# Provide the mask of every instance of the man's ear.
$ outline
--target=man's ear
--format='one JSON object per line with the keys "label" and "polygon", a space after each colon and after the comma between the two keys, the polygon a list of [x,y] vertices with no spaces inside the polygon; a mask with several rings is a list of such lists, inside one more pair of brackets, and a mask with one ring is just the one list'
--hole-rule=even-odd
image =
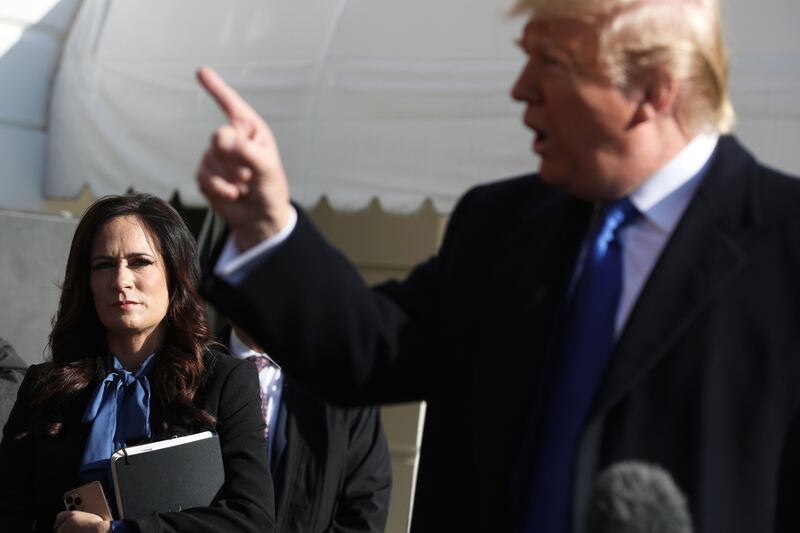
{"label": "man's ear", "polygon": [[664,72],[649,72],[642,77],[636,91],[637,105],[632,121],[632,127],[665,114],[671,114],[678,94],[678,83],[672,76]]}

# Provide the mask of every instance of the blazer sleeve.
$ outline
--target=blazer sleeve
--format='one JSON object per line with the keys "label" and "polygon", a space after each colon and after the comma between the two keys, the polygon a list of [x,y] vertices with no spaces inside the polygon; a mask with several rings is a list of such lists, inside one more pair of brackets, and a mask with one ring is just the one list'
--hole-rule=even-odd
{"label": "blazer sleeve", "polygon": [[348,450],[344,484],[338,496],[337,507],[330,530],[337,533],[354,532],[370,532],[379,533],[384,531],[389,507],[392,480],[390,458],[378,408],[371,407],[351,410],[350,438]]}
{"label": "blazer sleeve", "polygon": [[220,384],[209,386],[211,394],[218,394],[217,427],[221,448],[225,473],[225,482],[215,501],[208,507],[197,507],[179,512],[153,513],[139,520],[126,520],[126,526],[135,527],[143,533],[170,532],[209,532],[230,531],[260,533],[275,531],[274,498],[272,480],[268,466],[257,372],[254,365],[232,360],[225,364],[227,371],[220,371],[218,363],[212,380]]}
{"label": "blazer sleeve", "polygon": [[29,406],[31,389],[35,379],[36,368],[34,364],[27,372],[19,389],[16,401],[3,430],[3,438],[0,447],[0,519],[0,531],[31,531],[36,513],[34,506],[34,477],[30,474],[33,470],[34,450]]}
{"label": "blazer sleeve", "polygon": [[[329,402],[340,405],[361,405],[426,400],[433,386],[431,369],[439,363],[440,352],[436,345],[436,330],[439,320],[442,283],[443,254],[447,247],[447,236],[440,255],[421,264],[401,283],[390,283],[371,290],[350,262],[325,240],[299,208],[298,221],[291,235],[248,273],[235,287],[213,274],[214,256],[205,272],[201,290],[208,300],[223,314],[253,337],[286,372]],[[448,229],[457,225],[458,214],[453,214]]]}

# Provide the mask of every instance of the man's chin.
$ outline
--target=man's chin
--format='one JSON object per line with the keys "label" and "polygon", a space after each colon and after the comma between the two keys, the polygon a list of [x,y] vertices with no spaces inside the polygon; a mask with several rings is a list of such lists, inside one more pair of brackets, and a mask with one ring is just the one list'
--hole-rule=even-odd
{"label": "man's chin", "polygon": [[622,196],[619,185],[611,181],[604,182],[603,180],[587,178],[585,173],[582,178],[575,169],[560,168],[543,161],[538,172],[541,182],[576,198],[590,202],[614,200]]}
{"label": "man's chin", "polygon": [[568,192],[570,187],[570,180],[567,172],[563,169],[553,168],[553,165],[549,164],[545,161],[542,161],[538,170],[539,177],[542,183]]}

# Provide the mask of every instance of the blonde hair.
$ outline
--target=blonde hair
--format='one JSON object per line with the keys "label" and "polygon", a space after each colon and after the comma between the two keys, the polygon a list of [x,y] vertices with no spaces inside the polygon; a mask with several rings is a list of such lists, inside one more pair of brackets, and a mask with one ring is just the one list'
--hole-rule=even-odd
{"label": "blonde hair", "polygon": [[668,75],[680,82],[676,105],[677,116],[691,132],[709,130],[725,133],[731,130],[734,119],[734,111],[729,97],[727,55],[722,36],[722,25],[719,0],[518,0],[513,11],[517,14],[530,13],[539,18],[561,17],[590,20],[597,28],[599,43],[597,62],[612,83],[624,89],[651,76]]}

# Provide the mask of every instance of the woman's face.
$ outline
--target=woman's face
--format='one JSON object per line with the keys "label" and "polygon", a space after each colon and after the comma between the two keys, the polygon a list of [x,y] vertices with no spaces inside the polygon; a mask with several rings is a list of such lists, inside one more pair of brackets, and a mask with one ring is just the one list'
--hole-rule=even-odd
{"label": "woman's face", "polygon": [[143,341],[159,328],[167,313],[169,305],[169,295],[166,271],[163,259],[137,216],[121,216],[108,221],[98,232],[93,243],[90,260],[90,285],[97,314],[101,323],[105,326],[109,338],[121,341],[139,339]]}

